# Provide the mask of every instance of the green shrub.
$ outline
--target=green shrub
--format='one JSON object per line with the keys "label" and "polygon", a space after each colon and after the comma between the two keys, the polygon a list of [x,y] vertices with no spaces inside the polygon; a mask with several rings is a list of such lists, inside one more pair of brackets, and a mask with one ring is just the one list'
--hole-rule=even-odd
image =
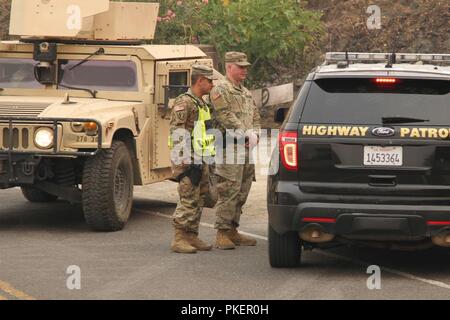
{"label": "green shrub", "polygon": [[267,82],[272,83],[287,73],[293,75],[297,64],[302,64],[305,51],[313,47],[316,40],[320,38],[323,32],[319,14],[315,12],[306,10],[295,0],[252,0],[230,1],[229,6],[223,6],[221,1],[213,0],[203,11],[206,22],[202,25],[201,36],[202,41],[215,45],[221,55],[230,50],[246,52],[253,63],[250,74],[250,80],[253,85],[262,85]]}
{"label": "green shrub", "polygon": [[[250,72],[250,85],[256,85],[278,82],[280,78],[287,78],[280,82],[285,82],[299,76],[292,70],[299,69],[303,70],[306,59],[306,53],[315,50],[317,42],[323,34],[323,29],[319,13],[305,9],[303,2],[295,0],[168,0],[162,0],[160,4],[159,22],[157,28],[154,43],[167,44],[185,44],[199,41],[203,44],[210,44],[215,46],[222,57],[226,51],[240,51],[245,52],[253,63]],[[143,0],[139,2],[152,2]]]}

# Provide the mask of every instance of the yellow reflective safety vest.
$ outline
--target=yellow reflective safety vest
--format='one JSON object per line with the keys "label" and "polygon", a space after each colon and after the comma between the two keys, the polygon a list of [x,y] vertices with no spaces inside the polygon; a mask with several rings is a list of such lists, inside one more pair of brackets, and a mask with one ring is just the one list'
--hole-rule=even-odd
{"label": "yellow reflective safety vest", "polygon": [[[194,97],[186,93],[185,95],[189,96],[193,101],[197,108],[198,112],[198,118],[194,125],[191,135],[191,139],[193,150],[196,154],[202,157],[215,156],[215,136],[212,134],[208,134],[207,130],[213,127],[207,124],[211,124],[211,113],[209,108],[206,104],[202,106],[198,102]],[[169,138],[169,147],[173,149],[173,143],[171,135]]]}

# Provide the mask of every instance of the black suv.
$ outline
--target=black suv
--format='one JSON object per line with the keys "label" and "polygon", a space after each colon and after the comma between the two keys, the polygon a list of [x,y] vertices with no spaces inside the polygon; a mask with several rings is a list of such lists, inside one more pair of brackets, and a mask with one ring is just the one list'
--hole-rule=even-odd
{"label": "black suv", "polygon": [[450,247],[450,55],[347,53],[327,53],[325,64],[315,69],[309,76],[286,117],[281,109],[277,112],[277,121],[284,120],[271,164],[273,174],[268,179],[269,247],[270,264],[274,267],[294,267],[300,265],[302,248],[325,247],[338,242],[399,249],[418,249],[436,246]]}

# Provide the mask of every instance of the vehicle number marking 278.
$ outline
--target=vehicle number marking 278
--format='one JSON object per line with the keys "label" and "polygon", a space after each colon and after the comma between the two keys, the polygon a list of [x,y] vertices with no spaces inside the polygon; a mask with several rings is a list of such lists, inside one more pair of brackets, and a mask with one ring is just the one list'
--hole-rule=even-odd
{"label": "vehicle number marking 278", "polygon": [[93,143],[98,142],[98,137],[92,137],[82,136],[78,136],[77,138],[77,142],[80,143]]}

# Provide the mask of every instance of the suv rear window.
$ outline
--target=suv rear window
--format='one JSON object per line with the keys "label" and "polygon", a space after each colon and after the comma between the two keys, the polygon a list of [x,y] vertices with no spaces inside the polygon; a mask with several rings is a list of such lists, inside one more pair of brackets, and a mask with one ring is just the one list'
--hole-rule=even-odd
{"label": "suv rear window", "polygon": [[382,117],[412,117],[430,120],[425,125],[450,125],[450,81],[440,80],[406,79],[395,79],[396,83],[382,84],[377,83],[375,78],[328,78],[313,81],[308,95],[301,121],[305,123],[316,123],[331,124],[335,123],[356,124],[381,124]]}

